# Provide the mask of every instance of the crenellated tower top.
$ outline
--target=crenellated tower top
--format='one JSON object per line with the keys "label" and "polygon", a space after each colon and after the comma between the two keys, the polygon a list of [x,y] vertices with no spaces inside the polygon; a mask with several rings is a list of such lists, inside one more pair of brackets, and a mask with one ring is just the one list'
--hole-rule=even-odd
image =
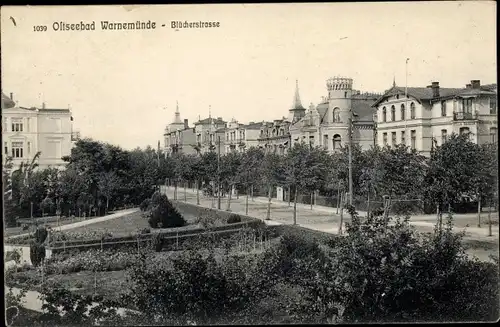
{"label": "crenellated tower top", "polygon": [[352,78],[340,77],[332,77],[327,80],[327,87],[328,91],[332,91],[343,90],[347,91],[348,90],[352,90],[353,83],[353,79]]}

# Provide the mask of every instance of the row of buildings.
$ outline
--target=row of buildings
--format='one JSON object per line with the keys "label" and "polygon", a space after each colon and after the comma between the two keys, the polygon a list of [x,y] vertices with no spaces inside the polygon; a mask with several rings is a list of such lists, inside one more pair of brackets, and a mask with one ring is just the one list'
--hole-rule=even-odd
{"label": "row of buildings", "polygon": [[497,84],[481,85],[480,80],[473,80],[462,88],[442,88],[437,81],[426,87],[398,87],[394,81],[391,88],[382,93],[363,93],[353,89],[353,82],[352,78],[334,77],[326,81],[327,94],[316,106],[311,103],[307,109],[302,105],[297,82],[292,105],[288,110],[288,116],[268,122],[264,121],[243,124],[233,119],[227,123],[221,117],[200,119],[191,128],[187,120],[181,121],[178,104],[176,109],[174,121],[166,127],[164,134],[165,153],[182,152],[188,154],[203,153],[209,151],[219,151],[223,154],[232,151],[243,151],[253,146],[277,153],[284,154],[294,143],[305,142],[315,146],[320,146],[331,152],[337,151],[349,141],[349,131],[351,131],[352,143],[367,149],[375,145],[379,146],[404,144],[426,156],[430,155],[433,147],[444,143],[451,134],[467,133],[472,141],[479,144],[497,141]]}
{"label": "row of buildings", "polygon": [[40,168],[55,167],[62,167],[66,164],[61,158],[70,155],[74,143],[79,137],[79,133],[73,131],[73,117],[69,108],[63,109],[59,108],[47,108],[44,102],[40,107],[32,107],[28,108],[20,106],[14,101],[14,96],[10,92],[10,97],[2,93],[2,101],[1,105],[2,115],[2,136],[3,144],[2,163],[4,164],[7,157],[12,157],[14,167],[18,167],[23,162],[31,161],[37,152],[41,152],[38,162]]}

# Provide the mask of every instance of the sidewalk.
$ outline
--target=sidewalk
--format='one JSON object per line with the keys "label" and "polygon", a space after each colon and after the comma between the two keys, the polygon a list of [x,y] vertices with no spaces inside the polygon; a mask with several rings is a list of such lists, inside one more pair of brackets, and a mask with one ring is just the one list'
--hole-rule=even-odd
{"label": "sidewalk", "polygon": [[[38,312],[43,312],[42,308],[43,302],[40,298],[40,293],[36,291],[27,291],[25,295],[22,300],[22,305],[24,308]],[[138,312],[130,309],[124,308],[117,308],[117,312],[120,316],[124,316],[127,313],[138,313]],[[19,288],[14,288],[13,286],[12,290],[14,295],[18,295],[21,291]],[[94,302],[89,306],[87,310],[89,310],[99,304]],[[5,294],[7,294],[9,290],[9,287],[5,286]],[[62,307],[60,309],[62,312]],[[86,313],[88,316],[88,311]]]}
{"label": "sidewalk", "polygon": [[[301,226],[330,233],[338,233],[340,218],[336,208],[315,205],[311,206],[307,204],[297,203],[297,224]],[[293,224],[293,203],[289,205],[287,201],[280,201],[274,198],[271,201],[271,220],[281,224]],[[465,227],[455,226],[453,231],[460,232],[466,230],[466,235],[470,238],[490,241],[498,239],[499,233],[498,225],[492,227],[492,232],[493,236],[488,236],[489,230],[485,223],[482,228],[474,227]],[[262,219],[266,218],[268,198],[263,197],[254,197],[254,199],[249,198],[249,202],[248,215]],[[436,215],[416,215],[411,217],[410,224],[418,228],[420,227],[426,231],[430,231],[434,228],[436,221]],[[231,197],[231,211],[241,214],[245,214],[245,209],[246,195],[238,197]],[[475,222],[477,214],[454,214],[455,221],[471,220]],[[196,204],[196,189],[186,189],[186,198],[188,203]],[[204,196],[200,190],[200,206],[212,207],[212,202],[211,198]],[[178,201],[184,202],[185,198],[184,192],[184,188],[178,188],[177,195]],[[164,187],[162,191],[166,191],[169,198],[173,199],[174,191],[174,187]],[[225,210],[227,206],[227,197],[221,199],[221,209]],[[350,217],[348,213],[344,211],[344,222],[350,221]],[[358,212],[361,217],[366,217],[367,212]],[[486,220],[486,216],[483,212],[483,220]],[[217,199],[214,200],[216,206]],[[444,220],[447,218],[443,215]]]}
{"label": "sidewalk", "polygon": [[[87,220],[81,221],[74,223],[64,225],[57,227],[52,227],[52,231],[60,231],[67,230],[96,223],[105,221],[118,218],[131,213],[135,212],[139,210],[137,207],[132,209],[127,209],[121,210],[109,215],[95,218],[91,218]],[[4,244],[7,240],[26,236],[32,234],[30,233],[24,233],[22,234],[14,235],[4,238]]]}

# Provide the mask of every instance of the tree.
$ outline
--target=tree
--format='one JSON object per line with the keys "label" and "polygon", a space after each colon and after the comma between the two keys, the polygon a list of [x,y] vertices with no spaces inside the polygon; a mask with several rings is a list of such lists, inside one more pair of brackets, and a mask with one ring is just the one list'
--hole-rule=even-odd
{"label": "tree", "polygon": [[220,168],[221,182],[224,188],[228,195],[227,207],[226,210],[230,212],[230,207],[233,187],[239,182],[241,161],[241,157],[240,153],[234,151],[228,153],[221,158]]}
{"label": "tree", "polygon": [[283,183],[284,179],[283,168],[283,157],[277,154],[273,153],[266,153],[262,161],[261,172],[261,179],[264,185],[266,185],[268,189],[268,203],[267,207],[266,220],[270,219],[272,193],[274,188],[279,185]]}
{"label": "tree", "polygon": [[260,176],[261,166],[264,156],[264,152],[259,148],[254,147],[250,147],[243,155],[241,159],[241,163],[239,173],[239,179],[242,184],[246,190],[246,214],[248,214],[248,200],[250,192],[251,187],[253,191],[253,187],[255,186],[255,182],[259,180]]}
{"label": "tree", "polygon": [[437,209],[438,221],[440,227],[442,224],[442,216],[443,206],[447,205],[449,209],[453,204],[461,202],[464,197],[473,197],[478,195],[478,169],[481,159],[479,146],[469,141],[467,135],[460,135],[452,134],[449,140],[441,146],[437,147],[430,157],[428,172],[425,179],[426,186],[425,191],[427,200],[435,204]]}
{"label": "tree", "polygon": [[100,192],[106,199],[106,214],[108,213],[109,207],[109,202],[112,197],[114,193],[119,187],[120,183],[120,179],[119,179],[117,174],[113,171],[109,171],[107,172],[101,173],[101,178],[99,179],[98,186]]}
{"label": "tree", "polygon": [[297,196],[299,192],[307,191],[312,192],[318,189],[321,185],[325,183],[327,178],[328,157],[326,151],[320,148],[312,148],[308,145],[304,143],[297,143],[288,151],[284,165],[284,171],[285,183],[293,188],[295,193],[294,200],[294,224],[296,224],[296,208]]}

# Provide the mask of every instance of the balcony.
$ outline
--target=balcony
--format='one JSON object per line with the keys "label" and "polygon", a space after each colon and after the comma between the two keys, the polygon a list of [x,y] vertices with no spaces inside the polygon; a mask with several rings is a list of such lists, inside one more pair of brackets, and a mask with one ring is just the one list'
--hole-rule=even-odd
{"label": "balcony", "polygon": [[453,119],[454,121],[471,120],[477,120],[477,114],[476,114],[469,112],[454,112],[453,115]]}

